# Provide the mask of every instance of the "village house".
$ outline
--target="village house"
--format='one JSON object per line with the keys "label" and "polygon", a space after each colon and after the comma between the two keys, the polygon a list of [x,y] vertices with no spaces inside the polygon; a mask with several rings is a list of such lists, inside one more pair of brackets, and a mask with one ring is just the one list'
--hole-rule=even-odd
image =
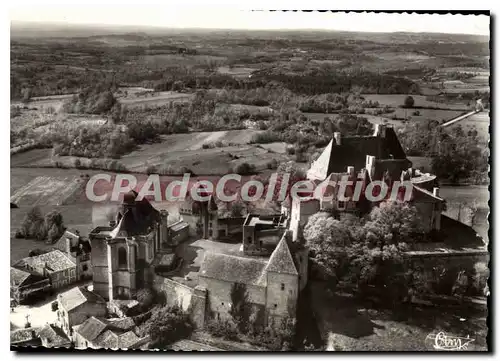
{"label": "village house", "polygon": [[74,327],[75,335],[75,347],[82,349],[91,348],[98,349],[102,348],[117,349],[130,349],[139,348],[148,341],[147,337],[142,338],[137,336],[133,331],[135,324],[131,318],[127,318],[118,320],[111,320],[99,319],[95,317],[90,317],[82,324]]}
{"label": "village house", "polygon": [[41,341],[43,347],[52,348],[68,348],[72,346],[72,342],[66,335],[61,328],[55,325],[47,324],[40,331],[38,335]]}
{"label": "village house", "polygon": [[53,289],[56,290],[72,284],[77,281],[76,272],[76,264],[69,257],[59,250],[55,250],[50,252],[36,256],[24,258],[13,264],[13,267],[19,269],[29,272],[35,273],[48,278]]}
{"label": "village house", "polygon": [[59,324],[65,333],[71,338],[73,337],[73,326],[81,324],[88,318],[92,316],[99,317],[106,317],[107,311],[106,302],[98,295],[88,290],[84,287],[75,287],[57,296],[58,308],[57,315]]}
{"label": "village house", "polygon": [[14,347],[26,347],[41,346],[42,342],[39,335],[40,328],[30,327],[31,328],[18,329],[10,332],[10,345]]}
{"label": "village house", "polygon": [[92,279],[92,270],[90,258],[91,254],[91,246],[89,241],[82,238],[78,231],[72,232],[66,230],[62,236],[53,246],[55,248],[66,254],[76,265],[76,276],[77,280]]}
{"label": "village house", "polygon": [[30,271],[10,267],[10,297],[18,304],[28,301],[30,297],[35,297],[43,294],[51,289],[50,281],[48,278],[34,272],[28,272]]}
{"label": "village house", "polygon": [[188,195],[184,201],[179,205],[179,213],[183,221],[187,223],[191,230],[191,234],[205,239],[224,240],[241,236],[242,226],[246,217],[240,214],[233,214],[231,208],[231,204],[219,200],[211,194],[209,200],[204,202],[194,200]]}

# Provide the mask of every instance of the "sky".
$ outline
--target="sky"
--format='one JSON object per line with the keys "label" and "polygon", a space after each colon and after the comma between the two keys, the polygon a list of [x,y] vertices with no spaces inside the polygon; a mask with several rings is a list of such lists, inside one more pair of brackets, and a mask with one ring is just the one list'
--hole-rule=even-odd
{"label": "sky", "polygon": [[323,13],[251,11],[225,6],[217,6],[189,8],[178,4],[172,6],[157,4],[140,6],[124,4],[120,5],[59,5],[19,5],[10,8],[10,21],[51,22],[58,22],[76,24],[94,24],[117,25],[146,26],[176,28],[267,29],[316,29],[370,32],[429,32],[489,35],[489,16],[461,15],[398,14],[352,13]]}

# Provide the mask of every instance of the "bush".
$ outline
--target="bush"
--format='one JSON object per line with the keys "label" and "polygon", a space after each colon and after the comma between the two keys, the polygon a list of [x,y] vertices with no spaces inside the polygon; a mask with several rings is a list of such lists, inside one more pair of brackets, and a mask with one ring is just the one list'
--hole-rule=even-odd
{"label": "bush", "polygon": [[273,159],[268,162],[267,161],[266,167],[269,169],[277,169],[278,165],[278,163],[276,159]]}
{"label": "bush", "polygon": [[412,108],[414,106],[415,102],[413,97],[411,96],[407,96],[404,101],[404,107],[407,108]]}
{"label": "bush", "polygon": [[206,324],[205,328],[207,332],[216,337],[219,337],[224,339],[236,341],[239,340],[239,335],[237,327],[235,323],[229,320],[211,320]]}
{"label": "bush", "polygon": [[157,166],[153,165],[149,165],[146,170],[146,172],[148,175],[152,174],[156,174],[158,173],[158,169]]}
{"label": "bush", "polygon": [[235,168],[234,172],[240,175],[250,175],[254,173],[255,173],[256,170],[254,165],[250,165],[249,163],[245,162],[240,164]]}
{"label": "bush", "polygon": [[146,311],[151,308],[152,305],[155,300],[156,296],[155,292],[151,289],[149,289],[143,288],[138,291],[136,295],[136,300],[139,302],[141,309],[142,312]]}
{"label": "bush", "polygon": [[81,163],[80,159],[76,158],[74,161],[74,167],[78,169],[82,168],[81,167]]}

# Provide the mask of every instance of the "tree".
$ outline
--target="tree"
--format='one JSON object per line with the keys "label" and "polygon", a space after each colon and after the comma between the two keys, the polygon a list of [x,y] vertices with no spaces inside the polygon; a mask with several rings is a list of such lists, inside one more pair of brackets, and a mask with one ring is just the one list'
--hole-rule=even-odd
{"label": "tree", "polygon": [[32,94],[32,89],[30,88],[24,88],[22,92],[22,102],[24,103],[28,103],[30,101]]}
{"label": "tree", "polygon": [[60,238],[64,232],[65,228],[63,222],[63,218],[61,214],[57,211],[50,211],[45,217],[45,228],[47,231],[49,240],[53,242]]}
{"label": "tree", "polygon": [[39,207],[35,206],[28,211],[24,219],[21,227],[21,231],[25,238],[35,238],[39,240],[43,240],[46,236],[47,233],[45,228],[44,219],[43,215]]}
{"label": "tree", "polygon": [[407,108],[412,108],[414,106],[415,102],[413,97],[411,96],[406,96],[404,100],[404,107]]}
{"label": "tree", "polygon": [[251,306],[249,302],[249,296],[247,290],[246,285],[239,283],[234,283],[231,288],[230,294],[231,302],[231,307],[229,312],[236,324],[240,332],[245,333],[248,331],[249,324],[249,320],[251,315]]}
{"label": "tree", "polygon": [[49,252],[50,251],[39,249],[41,248],[35,248],[37,249],[30,250],[28,256],[31,257],[41,255]]}
{"label": "tree", "polygon": [[138,291],[136,295],[136,298],[139,303],[142,310],[146,311],[152,306],[155,299],[155,294],[153,290],[148,288],[143,288]]}
{"label": "tree", "polygon": [[151,347],[154,348],[165,349],[174,342],[189,337],[193,330],[193,325],[188,314],[183,311],[179,306],[166,306],[164,307],[159,307],[153,310],[151,317],[147,322],[146,328],[151,338]]}

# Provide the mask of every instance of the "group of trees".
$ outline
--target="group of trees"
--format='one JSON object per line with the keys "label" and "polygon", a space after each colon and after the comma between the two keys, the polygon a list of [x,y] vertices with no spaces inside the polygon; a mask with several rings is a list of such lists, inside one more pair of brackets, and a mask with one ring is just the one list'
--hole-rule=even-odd
{"label": "group of trees", "polygon": [[481,138],[477,130],[473,129],[466,131],[458,124],[454,126],[451,130],[440,127],[438,121],[423,121],[404,125],[399,134],[399,138],[408,156],[424,156],[432,158],[432,172],[437,175],[440,180],[456,183],[465,181],[477,184],[482,184],[488,182],[489,156],[489,149],[487,146],[487,140]]}
{"label": "group of trees", "polygon": [[347,215],[341,221],[326,213],[317,213],[310,218],[303,232],[303,236],[311,251],[311,257],[316,268],[329,282],[332,287],[340,283],[353,286],[361,293],[376,291],[380,297],[392,302],[401,302],[408,294],[409,286],[402,253],[410,249],[413,242],[421,236],[418,226],[418,216],[415,208],[406,204],[387,202],[372,210],[370,214],[361,219],[354,215]]}
{"label": "group of trees", "polygon": [[39,207],[36,206],[29,210],[24,219],[20,229],[16,233],[16,237],[21,238],[32,238],[41,241],[47,239],[52,243],[59,239],[66,229],[64,225],[62,215],[56,211],[51,211],[44,216]]}

